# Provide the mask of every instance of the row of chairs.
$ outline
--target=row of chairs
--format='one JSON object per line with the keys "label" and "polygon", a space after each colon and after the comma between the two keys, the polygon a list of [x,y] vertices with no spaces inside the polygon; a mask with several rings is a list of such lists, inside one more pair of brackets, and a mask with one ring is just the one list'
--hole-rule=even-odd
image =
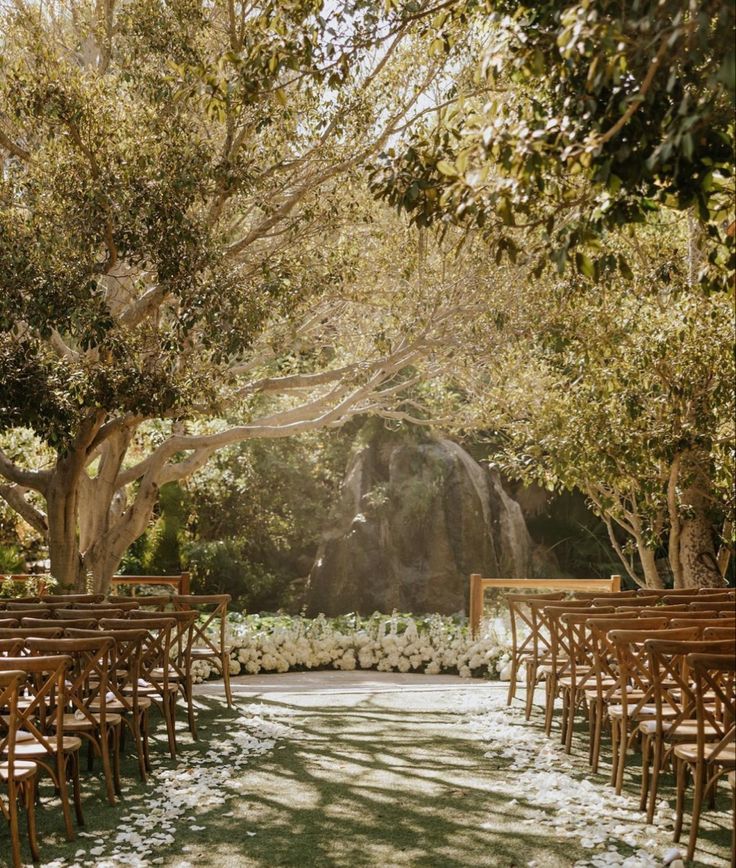
{"label": "row of chairs", "polygon": [[[587,719],[589,760],[593,772],[598,770],[604,733],[611,733],[611,782],[619,794],[623,786],[627,752],[637,744],[641,749],[642,764],[640,806],[652,823],[662,774],[669,765],[674,769],[676,806],[675,841],[679,840],[683,824],[685,794],[689,777],[694,781],[688,859],[694,856],[702,807],[706,798],[713,802],[718,781],[726,774],[733,789],[736,784],[736,738],[734,703],[736,652],[736,598],[733,591],[679,592],[578,594],[573,600],[561,594],[508,596],[512,633],[512,672],[507,702],[514,700],[517,676],[524,670],[526,686],[525,711],[528,720],[533,712],[535,687],[544,684],[544,729],[551,736],[556,700],[561,700],[560,737],[567,751],[571,751],[576,715],[582,711]],[[732,861],[736,864],[736,836],[734,832]]]}
{"label": "row of chairs", "polygon": [[176,711],[179,698],[185,703],[191,735],[198,737],[192,691],[192,661],[208,657],[216,661],[226,678],[228,704],[232,701],[229,688],[229,652],[225,643],[225,624],[229,599],[228,595],[98,600],[77,594],[74,598],[58,597],[2,601],[0,626],[0,783],[7,792],[7,804],[0,794],[0,806],[10,826],[12,865],[20,865],[19,807],[26,814],[29,846],[34,861],[40,859],[35,818],[38,777],[47,774],[58,794],[67,838],[74,839],[73,813],[78,824],[83,824],[79,754],[86,743],[89,767],[100,758],[107,800],[113,805],[121,795],[120,762],[127,735],[131,740],[142,782],[152,772],[149,751],[149,712],[157,708],[165,723],[170,756],[176,756]]}

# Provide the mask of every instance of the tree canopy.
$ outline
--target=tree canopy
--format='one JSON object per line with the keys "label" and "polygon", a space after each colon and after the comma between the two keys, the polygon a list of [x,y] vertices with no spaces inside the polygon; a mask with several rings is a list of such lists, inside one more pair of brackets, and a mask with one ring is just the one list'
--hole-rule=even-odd
{"label": "tree canopy", "polygon": [[720,1],[671,0],[624,3],[619,0],[586,0],[582,2],[497,2],[463,4],[478,29],[481,47],[440,121],[427,120],[407,143],[386,150],[372,178],[377,193],[409,213],[419,226],[454,223],[483,232],[498,256],[520,258],[537,277],[549,264],[561,272],[569,261],[588,279],[601,279],[617,267],[630,276],[628,257],[607,251],[600,238],[605,231],[643,221],[660,206],[689,211],[693,221],[692,279],[711,289],[732,288],[736,264],[734,252],[734,99],[736,83],[733,3]]}

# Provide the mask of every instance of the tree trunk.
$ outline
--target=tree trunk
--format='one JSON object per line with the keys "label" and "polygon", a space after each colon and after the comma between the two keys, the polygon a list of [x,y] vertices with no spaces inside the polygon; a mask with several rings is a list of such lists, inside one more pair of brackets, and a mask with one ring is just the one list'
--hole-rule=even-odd
{"label": "tree trunk", "polygon": [[70,467],[57,463],[57,469],[48,487],[47,500],[48,542],[51,574],[63,589],[83,589],[85,584],[85,575],[79,546],[78,529],[78,490],[77,481]]}
{"label": "tree trunk", "polygon": [[664,584],[656,564],[655,553],[652,549],[645,545],[641,540],[637,540],[637,549],[643,570],[647,588],[663,589]]}
{"label": "tree trunk", "polygon": [[719,568],[714,528],[710,514],[708,494],[711,480],[709,458],[705,450],[688,452],[687,464],[683,466],[682,478],[686,485],[681,496],[681,511],[683,515],[680,528],[679,555],[683,578],[683,586],[688,587],[719,587],[726,584]]}

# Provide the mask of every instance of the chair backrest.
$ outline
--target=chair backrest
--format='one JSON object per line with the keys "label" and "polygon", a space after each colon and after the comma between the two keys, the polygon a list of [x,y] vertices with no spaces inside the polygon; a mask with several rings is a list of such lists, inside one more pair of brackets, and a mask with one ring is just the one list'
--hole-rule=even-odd
{"label": "chair backrest", "polygon": [[27,679],[27,673],[19,668],[0,671],[0,710],[3,710],[3,726],[0,730],[0,756],[6,757],[4,778],[11,789],[15,779],[15,755],[16,735],[18,728],[18,704],[19,694]]}
{"label": "chair backrest", "polygon": [[30,608],[15,608],[6,610],[7,612],[7,616],[19,621],[24,617],[35,617],[39,618],[44,617],[50,617],[51,611],[49,608],[36,607]]}
{"label": "chair backrest", "polygon": [[[666,603],[670,601],[677,603],[682,602],[691,603],[704,602],[704,597],[698,593],[696,592],[689,594],[673,595],[671,594],[663,598]],[[729,592],[721,592],[707,595],[707,602],[725,602],[734,598]]]}
{"label": "chair backrest", "polygon": [[691,602],[689,608],[693,611],[713,611],[731,613],[736,612],[736,603],[732,600],[723,600],[715,595],[705,600],[700,600]]}
{"label": "chair backrest", "polygon": [[574,599],[579,600],[587,601],[598,600],[604,600],[609,601],[636,597],[638,591],[634,590],[629,590],[625,591],[612,592],[592,591],[574,591]]}
{"label": "chair backrest", "polygon": [[[127,712],[138,708],[138,695],[143,643],[147,638],[147,631],[140,629],[130,629],[130,622],[124,621],[127,629],[83,630],[69,628],[65,632],[69,638],[89,638],[93,639],[108,638],[114,641],[110,654],[109,670],[116,675],[108,680],[108,690]],[[126,693],[126,688],[130,688],[130,693]]]}
{"label": "chair backrest", "polygon": [[82,629],[94,629],[97,624],[97,618],[61,619],[46,619],[24,618],[21,623],[22,628],[36,628],[40,627],[47,628],[58,628],[65,629],[68,627],[74,627]]}
{"label": "chair backrest", "polygon": [[[615,651],[619,676],[619,689],[621,693],[622,714],[624,718],[638,713],[645,706],[653,704],[655,691],[655,679],[651,666],[651,661],[646,644],[648,640],[658,638],[671,640],[694,641],[699,637],[700,630],[696,627],[688,627],[677,630],[666,627],[660,630],[642,629],[615,629],[610,632],[608,638]],[[629,686],[642,693],[634,699],[629,699]]]}
{"label": "chair backrest", "polygon": [[[532,618],[528,605],[530,599],[562,600],[566,593],[560,592],[541,595],[517,594],[506,594],[504,599],[508,606],[510,620],[512,644],[512,652],[517,659],[522,654],[536,642]],[[526,628],[526,635],[521,634]]]}
{"label": "chair backrest", "polygon": [[708,640],[727,639],[736,638],[736,625],[723,626],[719,625],[714,625],[710,626],[710,621],[708,626],[703,626],[703,639]]}
{"label": "chair backrest", "polygon": [[106,720],[107,696],[115,640],[111,637],[99,634],[93,637],[52,639],[32,638],[27,639],[25,645],[32,656],[41,656],[53,654],[62,654],[68,656],[72,661],[65,685],[66,690],[67,706],[72,712],[91,723],[96,725],[94,714],[98,714],[100,725],[104,727]]}
{"label": "chair backrest", "polygon": [[[21,638],[0,638],[0,656],[12,657],[19,656],[21,650],[24,644],[24,640]],[[3,707],[0,703],[0,710]]]}
{"label": "chair backrest", "polygon": [[[166,690],[169,682],[169,669],[173,637],[177,620],[163,616],[155,617],[148,613],[148,619],[138,618],[128,620],[118,619],[102,619],[99,626],[102,631],[130,629],[132,625],[146,632],[142,642],[141,669],[142,675]],[[160,675],[152,676],[155,670],[161,670]]]}
{"label": "chair backrest", "polygon": [[12,600],[8,602],[7,609],[9,611],[16,611],[20,610],[27,611],[52,611],[58,608],[62,608],[64,604],[49,602],[44,599],[37,603],[30,603],[22,601],[18,601]]}
{"label": "chair backrest", "polygon": [[79,603],[91,603],[100,602],[105,599],[103,594],[59,594],[57,595],[43,595],[43,602],[66,604],[70,607],[74,604]]}
{"label": "chair backrest", "polygon": [[653,679],[657,729],[656,734],[661,737],[664,733],[665,712],[668,737],[672,737],[683,722],[693,718],[695,713],[696,697],[686,661],[687,655],[694,652],[717,653],[734,653],[736,649],[736,636],[730,642],[696,639],[683,640],[664,637],[647,639],[644,644],[649,656],[651,674]]}
{"label": "chair backrest", "polygon": [[130,610],[134,610],[139,608],[139,604],[136,599],[130,601],[122,602],[118,601],[113,604],[109,601],[89,603],[85,602],[75,603],[71,608],[76,610],[92,612],[103,611],[120,611],[124,612]]}
{"label": "chair backrest", "polygon": [[[0,657],[0,671],[21,670],[27,674],[23,704],[19,704],[17,711],[18,728],[30,734],[46,753],[60,755],[63,749],[63,716],[66,699],[65,686],[66,675],[72,663],[71,658],[63,655]],[[52,735],[49,723],[52,716],[56,719]]]}
{"label": "chair backrest", "polygon": [[696,652],[687,655],[687,662],[695,682],[697,733],[697,757],[699,762],[704,762],[706,738],[709,742],[709,762],[718,762],[724,750],[732,749],[736,735],[736,653],[719,654]]}
{"label": "chair backrest", "polygon": [[17,627],[0,629],[0,639],[15,639],[13,638],[24,639],[33,637],[60,638],[63,634],[63,627],[39,627],[35,628]]}
{"label": "chair backrest", "polygon": [[[225,647],[228,609],[231,599],[230,594],[218,594],[214,595],[174,595],[174,605],[176,609],[185,611],[194,610],[198,612],[199,618],[193,623],[192,632],[192,645],[207,649],[214,655],[220,655]],[[215,625],[217,627],[219,648],[209,633]],[[531,603],[532,607],[544,605],[544,601],[536,594],[536,602]]]}
{"label": "chair backrest", "polygon": [[671,605],[667,606],[661,605],[639,605],[638,603],[635,605],[624,605],[615,607],[617,612],[635,612],[643,615],[652,614],[662,617],[670,617],[678,612],[685,612],[689,611],[688,606],[684,604],[682,605]]}
{"label": "chair backrest", "polygon": [[105,608],[99,608],[91,609],[87,608],[81,609],[70,609],[56,610],[52,616],[61,620],[73,620],[83,618],[93,618],[97,619],[108,618],[120,618],[125,616],[125,612],[121,609]]}
{"label": "chair backrest", "polygon": [[162,594],[160,595],[144,595],[133,597],[126,595],[112,595],[107,598],[108,603],[112,605],[120,605],[129,608],[136,608],[142,610],[161,612],[173,607],[173,594]]}
{"label": "chair backrest", "polygon": [[[618,685],[618,670],[616,649],[609,636],[610,632],[617,629],[630,629],[635,622],[637,630],[659,630],[667,628],[667,619],[660,617],[633,618],[629,615],[616,615],[606,618],[595,618],[586,623],[586,628],[590,630],[590,638],[594,662],[597,692],[599,698],[614,692]],[[604,688],[604,682],[615,683],[616,687]]]}
{"label": "chair backrest", "polygon": [[17,619],[7,618],[2,618],[0,621],[0,629],[13,627],[18,626],[19,623]]}

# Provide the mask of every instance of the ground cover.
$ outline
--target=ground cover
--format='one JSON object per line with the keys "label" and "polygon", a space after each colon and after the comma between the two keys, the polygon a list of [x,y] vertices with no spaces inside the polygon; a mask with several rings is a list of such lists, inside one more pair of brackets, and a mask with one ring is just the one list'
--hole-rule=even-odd
{"label": "ground cover", "polygon": [[[155,775],[146,787],[138,783],[132,761],[125,764],[124,802],[113,809],[103,803],[89,781],[85,787],[87,827],[74,843],[63,842],[60,824],[51,811],[42,811],[43,853],[46,866],[88,868],[234,866],[416,866],[420,868],[475,866],[537,866],[660,865],[671,844],[664,811],[659,828],[645,830],[632,802],[633,776],[626,796],[619,801],[604,789],[605,776],[590,777],[581,752],[565,758],[554,741],[544,739],[536,722],[526,726],[517,711],[504,711],[503,684],[452,677],[370,672],[308,672],[244,677],[236,680],[236,709],[226,709],[216,681],[199,686],[201,737],[195,744],[182,729],[178,762],[169,761],[159,729]],[[721,810],[705,819],[702,865],[725,864],[728,816]]]}

